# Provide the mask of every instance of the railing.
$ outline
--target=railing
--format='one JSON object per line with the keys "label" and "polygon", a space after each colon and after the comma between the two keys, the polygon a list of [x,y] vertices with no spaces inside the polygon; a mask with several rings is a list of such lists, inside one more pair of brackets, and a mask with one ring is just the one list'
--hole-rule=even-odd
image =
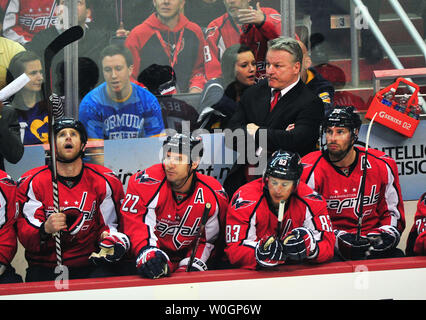
{"label": "railing", "polygon": [[[426,77],[426,68],[409,68],[411,69],[406,69],[398,70],[400,69],[382,70],[375,70],[373,73],[373,85],[374,93],[380,90],[381,86],[381,80],[394,79],[397,77],[409,78],[407,77],[416,78],[422,78]],[[426,96],[426,94],[418,94],[419,98],[419,102],[423,100],[423,103],[420,103],[422,107],[424,114],[420,118],[426,118],[426,107],[424,101],[422,97]]]}

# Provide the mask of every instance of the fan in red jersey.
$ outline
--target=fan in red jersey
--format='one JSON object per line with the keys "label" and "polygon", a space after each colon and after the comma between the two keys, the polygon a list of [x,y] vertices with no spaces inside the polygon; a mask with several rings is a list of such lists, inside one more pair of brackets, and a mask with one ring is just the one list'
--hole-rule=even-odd
{"label": "fan in red jersey", "polygon": [[14,268],[10,264],[16,253],[17,249],[17,244],[15,226],[17,216],[16,193],[16,185],[15,183],[6,172],[0,170],[0,284],[22,282],[22,278],[16,273]]}
{"label": "fan in red jersey", "polygon": [[[353,107],[346,107],[336,106],[330,115],[325,119],[322,130],[326,140],[326,148],[322,145],[322,151],[316,151],[308,154],[301,159],[305,168],[301,179],[325,198],[336,238],[337,258],[353,260],[367,258],[379,258],[403,256],[403,252],[396,248],[405,227],[405,217],[396,162],[384,153],[374,149],[368,149],[368,157],[365,148],[355,147],[361,122],[360,118]],[[362,162],[367,155],[367,161],[364,192],[362,192],[363,169]],[[358,231],[358,218],[362,214],[361,229]]]}
{"label": "fan in red jersey", "polygon": [[262,79],[265,75],[265,58],[268,40],[279,37],[281,33],[281,16],[278,11],[272,8],[263,8],[257,3],[254,9],[250,4],[250,0],[225,0],[224,3],[228,12],[214,20],[208,25],[205,34],[206,40],[208,44],[209,51],[206,55],[206,67],[207,79],[216,78],[221,76],[220,62],[225,49],[235,44],[240,43],[248,45],[254,53],[257,64],[257,71],[256,75],[257,79]]}
{"label": "fan in red jersey", "polygon": [[[234,266],[250,269],[255,269],[259,267],[270,267],[285,263],[299,263],[308,261],[318,263],[324,262],[332,258],[335,239],[327,211],[325,200],[304,183],[299,181],[303,168],[299,154],[285,151],[279,150],[272,154],[263,177],[248,183],[239,188],[234,195],[228,207],[226,222],[226,240],[227,246],[225,250],[230,261]],[[279,205],[283,199],[285,203],[282,223],[278,219]]]}
{"label": "fan in red jersey", "polygon": [[[176,134],[166,138],[163,147],[163,161],[133,175],[129,182],[125,199],[121,208],[124,230],[131,240],[131,252],[136,261],[136,269],[141,276],[149,278],[157,278],[166,276],[175,271],[185,271],[189,262],[206,204],[210,203],[211,207],[195,256],[194,263],[188,268],[192,271],[200,271],[207,270],[207,265],[215,247],[222,245],[223,240],[220,236],[221,226],[223,222],[227,203],[227,196],[219,182],[212,177],[201,174],[196,171],[203,152],[202,138],[196,138],[183,134]],[[214,251],[219,254],[220,250]]]}
{"label": "fan in red jersey", "polygon": [[414,223],[408,237],[407,241],[406,254],[410,256],[415,255],[426,255],[426,192],[418,199],[417,208],[414,218]]}
{"label": "fan in red jersey", "polygon": [[71,118],[61,118],[55,122],[53,129],[55,134],[59,200],[60,212],[55,212],[52,188],[52,166],[44,166],[32,169],[21,176],[18,186],[18,198],[20,209],[17,225],[19,239],[26,251],[25,255],[29,265],[26,276],[26,281],[36,281],[55,280],[56,252],[53,234],[60,232],[63,265],[68,268],[69,279],[116,275],[119,268],[116,264],[129,248],[129,240],[126,235],[118,231],[118,210],[124,195],[123,187],[120,181],[111,170],[99,165],[83,163],[82,159],[87,141],[87,133],[82,123]]}

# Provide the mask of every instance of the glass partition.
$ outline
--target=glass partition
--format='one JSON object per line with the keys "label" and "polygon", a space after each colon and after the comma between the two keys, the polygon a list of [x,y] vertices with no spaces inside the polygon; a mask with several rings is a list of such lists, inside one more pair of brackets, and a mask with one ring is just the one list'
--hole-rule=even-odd
{"label": "glass partition", "polygon": [[[43,65],[44,48],[65,28],[78,23],[85,31],[84,37],[76,44],[57,54],[53,60],[51,72],[53,93],[62,98],[64,113],[84,120],[90,132],[97,132],[92,139],[104,139],[153,136],[168,128],[181,130],[182,126],[175,124],[183,120],[190,121],[191,130],[205,124],[211,130],[225,125],[217,113],[209,123],[205,121],[208,108],[221,103],[224,94],[236,104],[244,89],[265,77],[265,58],[267,41],[282,34],[285,27],[282,18],[286,16],[288,5],[295,7],[294,16],[289,18],[294,24],[295,35],[306,47],[304,78],[321,95],[322,85],[331,88],[329,94],[320,96],[326,104],[352,105],[365,112],[373,95],[373,71],[396,68],[356,5],[352,5],[356,1],[318,0],[132,0],[43,0],[18,10],[9,4],[4,4],[3,36],[17,43],[17,50],[36,51]],[[405,68],[424,67],[426,60],[388,1],[370,0],[364,2],[371,16]],[[237,57],[240,53],[229,49],[232,45],[247,45],[252,52],[256,69],[246,82],[236,77]],[[425,25],[422,20],[426,14],[426,1],[399,1],[421,37],[425,37]],[[111,45],[125,47],[125,51],[103,50]],[[140,92],[140,87],[156,96],[155,101]],[[421,88],[420,93],[424,92],[423,79],[416,79]],[[115,112],[123,106],[132,109],[125,112]],[[41,90],[37,96],[38,101],[44,99]],[[86,100],[85,114],[82,110],[82,100]],[[227,117],[231,115],[225,110],[218,110]],[[123,56],[118,62],[110,57]],[[5,70],[10,62],[4,62],[2,66]],[[19,17],[13,21],[12,15]],[[111,130],[120,126],[125,128]]]}

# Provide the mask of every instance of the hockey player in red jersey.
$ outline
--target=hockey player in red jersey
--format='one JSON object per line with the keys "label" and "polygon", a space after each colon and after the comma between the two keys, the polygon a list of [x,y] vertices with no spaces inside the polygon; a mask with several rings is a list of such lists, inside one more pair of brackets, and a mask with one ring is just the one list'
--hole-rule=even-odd
{"label": "hockey player in red jersey", "polygon": [[[21,176],[18,187],[18,197],[20,212],[17,223],[18,237],[26,251],[25,255],[29,265],[26,276],[26,281],[35,281],[54,280],[56,276],[54,270],[57,263],[56,257],[55,242],[52,234],[60,231],[60,236],[62,252],[62,262],[68,269],[70,279],[99,276],[114,275],[115,262],[119,261],[129,247],[129,239],[125,234],[118,232],[118,212],[124,193],[122,184],[112,171],[100,165],[86,164],[82,160],[87,139],[87,133],[81,122],[70,118],[63,118],[56,121],[53,128],[55,135],[59,198],[60,212],[55,212],[54,207],[52,187],[52,168],[47,165],[30,170]],[[106,249],[113,249],[107,254],[103,254]]]}
{"label": "hockey player in red jersey", "polygon": [[201,236],[191,271],[206,271],[208,263],[216,244],[221,241],[220,234],[227,203],[227,196],[219,182],[212,177],[200,174],[196,170],[202,155],[203,148],[201,138],[196,138],[183,134],[176,134],[166,138],[163,147],[163,161],[133,175],[129,182],[125,199],[121,208],[124,230],[131,240],[131,252],[136,261],[136,269],[141,276],[154,279],[168,275],[172,272],[186,270],[194,245],[203,212],[207,203],[212,204],[205,227],[205,231]]}
{"label": "hockey player in red jersey", "polygon": [[16,185],[15,183],[6,172],[0,170],[0,284],[16,282],[22,282],[22,278],[18,275],[16,273],[14,269],[10,264],[16,253],[17,249],[17,243],[15,227],[17,211],[16,196]]}
{"label": "hockey player in red jersey", "polygon": [[206,30],[205,35],[209,51],[205,54],[206,58],[206,69],[207,79],[216,78],[221,77],[221,69],[220,62],[225,49],[235,44],[241,43],[250,47],[254,53],[257,64],[257,79],[265,77],[265,59],[268,40],[276,38],[281,35],[281,16],[279,12],[272,8],[261,8],[258,2],[253,9],[249,4],[251,0],[223,0],[227,9],[227,13],[217,18],[210,23]]}
{"label": "hockey player in red jersey", "polygon": [[[363,176],[361,165],[366,154],[365,148],[355,147],[361,122],[360,118],[353,107],[344,107],[336,106],[330,115],[324,121],[322,130],[326,140],[326,148],[322,147],[322,151],[315,151],[303,157],[304,171],[301,179],[326,199],[328,209],[336,237],[336,246],[337,252],[336,259],[340,258],[352,260],[361,259],[366,257],[375,258],[402,256],[403,252],[396,248],[405,227],[405,217],[396,162],[384,153],[374,149],[368,149],[366,176],[364,193],[361,187]],[[361,198],[363,202],[361,228],[358,235],[358,218],[361,214],[360,209]]]}
{"label": "hockey player in red jersey", "polygon": [[[228,207],[226,219],[226,252],[231,264],[241,268],[254,269],[261,267],[270,267],[285,263],[299,263],[308,261],[318,263],[330,260],[333,256],[335,237],[332,231],[325,200],[303,182],[299,181],[303,168],[298,154],[279,150],[274,152],[269,160],[263,177],[248,183],[239,188],[234,195]],[[278,224],[279,203],[283,200],[285,201],[283,220]]]}
{"label": "hockey player in red jersey", "polygon": [[417,210],[414,217],[414,223],[410,231],[407,241],[406,254],[410,256],[415,255],[426,255],[426,193],[425,191],[418,201],[417,206]]}

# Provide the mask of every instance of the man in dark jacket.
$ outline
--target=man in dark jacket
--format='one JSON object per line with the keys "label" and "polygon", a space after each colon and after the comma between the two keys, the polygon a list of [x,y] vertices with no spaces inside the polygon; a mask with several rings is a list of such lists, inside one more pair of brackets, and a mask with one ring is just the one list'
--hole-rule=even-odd
{"label": "man in dark jacket", "polygon": [[[262,171],[260,160],[270,155],[277,149],[289,150],[298,153],[302,156],[314,150],[319,136],[319,129],[321,121],[324,116],[324,106],[320,98],[307,88],[300,77],[303,55],[302,51],[297,41],[292,38],[279,37],[268,42],[268,49],[266,57],[266,72],[267,80],[262,81],[246,90],[241,99],[236,111],[227,126],[235,133],[231,136],[225,137],[227,145],[236,146],[233,136],[240,140],[236,131],[243,133],[246,143],[246,147],[227,177],[224,186],[229,195],[233,194],[239,186],[261,175]],[[249,163],[251,165],[257,165],[257,170],[250,172],[247,165],[250,155],[253,160],[254,152],[258,155],[258,163]],[[249,147],[254,144],[254,148]]]}
{"label": "man in dark jacket", "polygon": [[24,147],[22,141],[20,137],[20,128],[17,114],[11,106],[3,106],[3,104],[0,100],[0,169],[4,171],[5,170],[4,163],[4,159],[10,162],[15,164],[22,158],[24,151]]}

